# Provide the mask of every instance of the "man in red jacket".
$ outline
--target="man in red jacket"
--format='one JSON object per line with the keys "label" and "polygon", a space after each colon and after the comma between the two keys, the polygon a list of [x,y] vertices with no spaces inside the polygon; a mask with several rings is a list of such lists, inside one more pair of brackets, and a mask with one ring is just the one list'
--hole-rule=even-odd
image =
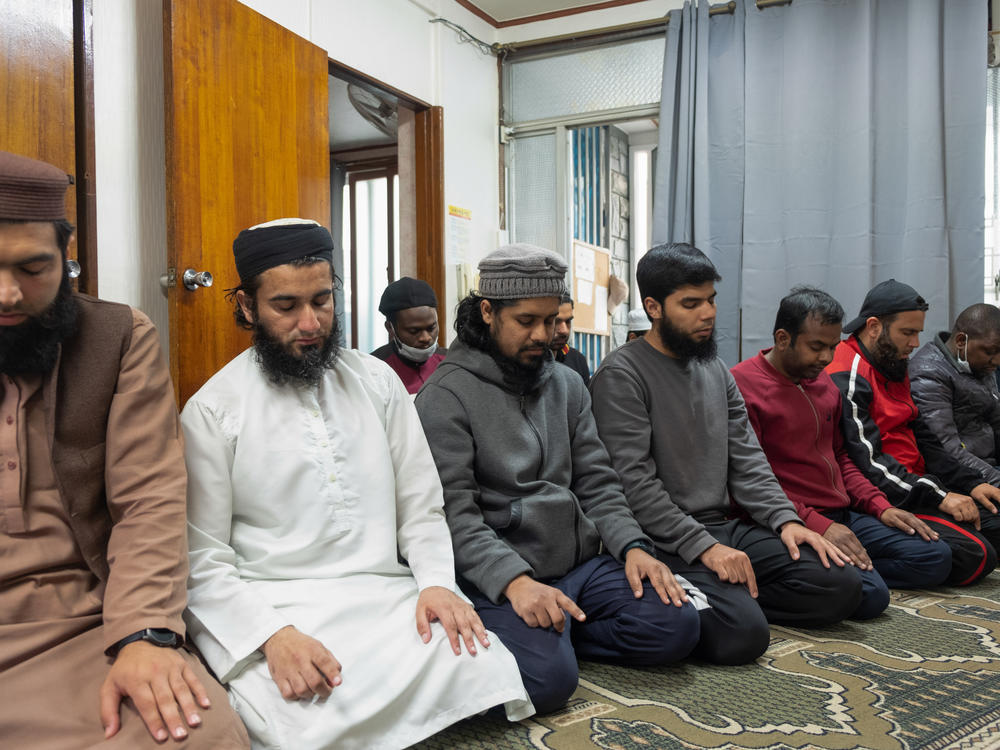
{"label": "man in red jacket", "polygon": [[918,345],[928,304],[913,288],[892,278],[875,286],[867,294],[858,317],[843,327],[849,338],[839,344],[827,370],[844,397],[842,427],[849,456],[867,478],[884,493],[895,506],[908,508],[935,529],[952,550],[952,569],[946,582],[956,585],[968,585],[990,573],[997,565],[996,545],[1000,542],[1000,520],[995,503],[1000,502],[1000,490],[982,481],[978,474],[950,458],[937,435],[925,424],[912,400],[907,369],[909,355]]}
{"label": "man in red jacket", "polygon": [[907,511],[893,506],[882,492],[867,480],[847,455],[840,426],[843,399],[824,367],[829,364],[840,341],[843,309],[833,297],[818,289],[799,287],[781,301],[774,326],[774,345],[731,369],[745,401],[749,419],[776,476],[807,527],[825,536],[850,558],[862,575],[863,599],[851,617],[862,620],[877,616],[889,604],[889,588],[927,587],[943,583],[951,568],[951,551],[925,523]]}

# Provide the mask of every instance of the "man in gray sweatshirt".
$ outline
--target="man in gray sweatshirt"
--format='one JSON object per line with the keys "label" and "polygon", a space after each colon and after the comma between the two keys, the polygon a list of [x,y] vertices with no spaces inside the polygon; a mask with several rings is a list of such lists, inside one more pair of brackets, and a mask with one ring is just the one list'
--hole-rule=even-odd
{"label": "man in gray sweatshirt", "polygon": [[443,484],[446,517],[452,534],[460,585],[474,604],[485,626],[497,634],[516,658],[529,695],[540,714],[560,708],[577,687],[577,656],[634,665],[664,664],[685,657],[699,639],[699,617],[682,584],[654,555],[652,542],[632,516],[594,422],[588,393],[579,375],[553,362],[550,348],[567,266],[557,254],[529,245],[511,245],[489,254],[480,264],[480,293],[467,296],[459,305],[456,322],[457,337],[444,360],[417,395],[415,403]]}
{"label": "man in gray sweatshirt", "polygon": [[769,640],[768,622],[827,625],[851,615],[861,599],[861,577],[844,555],[824,538],[805,527],[777,481],[749,423],[743,399],[726,365],[717,357],[714,337],[716,268],[706,256],[688,244],[654,246],[637,265],[637,280],[644,307],[654,326],[644,337],[627,343],[606,357],[591,383],[596,422],[637,520],[655,543],[659,558],[705,593],[711,607],[701,610],[701,640],[694,653],[712,662],[730,664],[750,662],[766,650]]}

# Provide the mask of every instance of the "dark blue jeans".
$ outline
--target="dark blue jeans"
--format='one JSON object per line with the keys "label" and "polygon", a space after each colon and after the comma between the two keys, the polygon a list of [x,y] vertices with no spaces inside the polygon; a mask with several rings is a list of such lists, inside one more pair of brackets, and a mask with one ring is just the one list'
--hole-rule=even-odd
{"label": "dark blue jeans", "polygon": [[584,611],[587,620],[579,623],[568,617],[562,634],[551,628],[529,627],[514,611],[508,599],[495,605],[479,591],[466,584],[462,589],[474,605],[485,626],[496,634],[516,658],[527,691],[538,713],[549,713],[563,706],[576,689],[578,678],[577,658],[638,666],[666,664],[684,658],[697,644],[699,637],[699,616],[690,602],[681,607],[664,604],[646,580],[643,597],[636,599],[626,579],[623,565],[608,555],[600,555],[580,565],[559,579],[541,581],[562,591]]}
{"label": "dark blue jeans", "polygon": [[858,571],[862,578],[862,601],[852,615],[852,619],[869,619],[881,613],[889,604],[889,588],[921,588],[939,585],[948,577],[952,563],[951,550],[944,541],[926,541],[917,534],[911,535],[893,527],[889,527],[873,516],[846,509],[841,511],[825,513],[827,517],[850,528],[866,550],[874,566],[873,571]]}

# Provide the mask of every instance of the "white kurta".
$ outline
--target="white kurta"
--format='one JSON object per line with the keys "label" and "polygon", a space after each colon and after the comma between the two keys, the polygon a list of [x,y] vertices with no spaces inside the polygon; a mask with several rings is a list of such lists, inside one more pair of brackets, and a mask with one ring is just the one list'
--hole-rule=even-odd
{"label": "white kurta", "polygon": [[[276,387],[266,380],[249,349],[230,362],[187,402],[182,415],[189,475],[189,634],[224,684],[258,748],[390,748],[410,745],[459,720],[503,703],[511,720],[533,713],[513,657],[493,633],[490,648],[454,656],[442,625],[433,623],[431,643],[423,644],[414,625],[418,590],[431,586],[455,587],[451,540],[444,516],[441,485],[416,412],[399,378],[381,360],[346,349],[317,388]],[[273,681],[259,647],[272,633],[289,624],[321,641],[341,663],[343,682],[326,701],[286,701]]]}

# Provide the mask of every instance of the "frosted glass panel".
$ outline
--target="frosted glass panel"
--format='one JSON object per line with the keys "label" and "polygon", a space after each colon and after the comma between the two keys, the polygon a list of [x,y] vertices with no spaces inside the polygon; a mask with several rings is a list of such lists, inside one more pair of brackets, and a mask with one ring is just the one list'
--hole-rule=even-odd
{"label": "frosted glass panel", "polygon": [[560,252],[556,245],[556,140],[554,134],[516,138],[510,142],[511,162],[509,191],[513,208],[511,237],[513,241],[533,244]]}
{"label": "frosted glass panel", "polygon": [[509,90],[505,92],[508,124],[633,106],[655,104],[660,101],[664,45],[663,37],[658,36],[645,39],[554,56],[510,63]]}

